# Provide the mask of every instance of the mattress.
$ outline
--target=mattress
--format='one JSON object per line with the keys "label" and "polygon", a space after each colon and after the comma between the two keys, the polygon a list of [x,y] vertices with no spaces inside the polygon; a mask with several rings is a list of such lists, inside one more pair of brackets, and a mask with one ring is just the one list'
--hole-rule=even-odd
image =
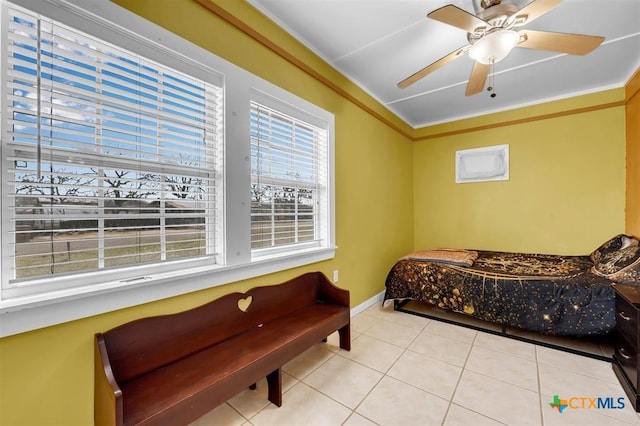
{"label": "mattress", "polygon": [[399,260],[391,269],[386,280],[386,289],[383,303],[388,300],[418,300],[444,309],[463,313],[483,320],[543,333],[573,336],[607,335],[615,329],[614,294],[610,280],[592,272],[593,262],[589,256],[568,256],[482,251],[477,250],[477,257],[470,266],[458,262],[450,263],[408,256]]}

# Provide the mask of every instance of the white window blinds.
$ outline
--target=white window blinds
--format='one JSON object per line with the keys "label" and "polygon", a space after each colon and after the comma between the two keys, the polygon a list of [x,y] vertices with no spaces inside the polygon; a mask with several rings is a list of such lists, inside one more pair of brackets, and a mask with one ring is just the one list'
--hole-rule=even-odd
{"label": "white window blinds", "polygon": [[318,246],[325,243],[327,180],[327,159],[328,141],[326,128],[313,124],[261,103],[252,100],[251,110],[251,247],[255,250],[295,245],[302,246]]}
{"label": "white window blinds", "polygon": [[216,256],[221,198],[215,189],[220,186],[222,129],[222,86],[204,82],[17,7],[10,7],[7,34],[8,55],[4,67],[8,108],[3,111],[3,150],[9,185],[9,209],[12,219],[10,262],[14,281],[180,259]]}

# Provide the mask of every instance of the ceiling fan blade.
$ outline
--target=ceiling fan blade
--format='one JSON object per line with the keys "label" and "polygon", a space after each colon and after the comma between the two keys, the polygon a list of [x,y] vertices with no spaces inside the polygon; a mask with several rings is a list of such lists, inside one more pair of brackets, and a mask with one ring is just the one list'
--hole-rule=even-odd
{"label": "ceiling fan blade", "polygon": [[589,53],[599,46],[604,41],[604,37],[577,34],[573,34],[527,30],[521,30],[520,33],[523,39],[517,46],[527,48],[543,50],[578,55],[584,55]]}
{"label": "ceiling fan blade", "polygon": [[515,14],[518,17],[527,17],[520,25],[527,24],[541,16],[549,11],[558,5],[563,0],[533,0]]}
{"label": "ceiling fan blade", "polygon": [[474,64],[472,71],[471,76],[467,85],[465,96],[470,96],[476,94],[480,92],[484,89],[485,84],[491,65],[487,64],[483,64],[476,61]]}
{"label": "ceiling fan blade", "polygon": [[447,5],[429,13],[427,17],[461,29],[472,34],[478,27],[486,27],[490,25],[481,19],[453,5]]}
{"label": "ceiling fan blade", "polygon": [[398,88],[405,88],[409,86],[427,75],[432,72],[460,57],[467,51],[470,46],[467,45],[445,56],[440,59],[417,72],[398,83]]}

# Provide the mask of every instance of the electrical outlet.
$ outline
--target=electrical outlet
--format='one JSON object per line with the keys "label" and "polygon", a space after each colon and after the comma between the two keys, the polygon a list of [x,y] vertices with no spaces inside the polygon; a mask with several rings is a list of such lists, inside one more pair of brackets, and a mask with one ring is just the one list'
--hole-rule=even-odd
{"label": "electrical outlet", "polygon": [[338,270],[334,270],[333,273],[333,282],[336,283],[339,281],[339,272]]}

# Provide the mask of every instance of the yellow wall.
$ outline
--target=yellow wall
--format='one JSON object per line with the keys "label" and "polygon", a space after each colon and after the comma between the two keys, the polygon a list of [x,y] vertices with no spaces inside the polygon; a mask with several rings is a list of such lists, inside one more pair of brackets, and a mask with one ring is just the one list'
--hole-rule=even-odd
{"label": "yellow wall", "polygon": [[[340,269],[340,285],[351,290],[352,305],[358,305],[383,290],[385,275],[398,257],[414,248],[444,245],[552,252],[585,252],[598,241],[624,228],[624,107],[610,107],[566,116],[562,112],[585,106],[604,105],[621,100],[618,92],[608,92],[414,131],[241,0],[215,0],[223,8],[310,66],[328,81],[315,78],[193,2],[168,0],[117,0],[119,4],[266,79],[336,114],[336,232],[338,251],[334,260],[128,309],[0,339],[0,425],[90,425],[93,419],[92,335],[135,318],[187,309],[229,292],[245,290],[254,286],[280,282],[310,270],[321,270],[330,276],[332,270]],[[458,185],[453,184],[453,161],[455,150],[495,144],[509,142],[511,151],[511,180],[505,182]],[[482,130],[477,127],[490,122],[499,125],[514,120],[518,123]],[[521,118],[560,113],[556,116],[524,122]],[[449,131],[457,134],[436,136]]]}
{"label": "yellow wall", "polygon": [[[0,339],[0,425],[91,425],[93,412],[93,334],[138,317],[183,310],[232,291],[243,291],[254,286],[281,282],[307,271],[321,270],[330,277],[333,270],[340,269],[339,285],[350,290],[352,305],[355,306],[383,291],[386,274],[397,258],[412,249],[412,176],[411,167],[412,141],[353,103],[217,18],[195,3],[164,0],[131,0],[121,2],[138,13],[207,48],[225,58],[335,114],[336,118],[336,235],[338,250],[334,260],[192,294]],[[279,38],[279,43],[308,63],[315,64],[320,61],[280,32],[270,29],[270,35]],[[368,103],[382,115],[388,114],[390,120],[400,122],[355,87],[347,87],[355,97]],[[254,10],[235,0],[221,3],[238,8],[250,21],[263,19]],[[327,77],[342,83],[339,76],[326,65],[317,65]]]}
{"label": "yellow wall", "polygon": [[[480,125],[478,118],[469,123],[459,122],[437,131],[441,134],[454,131],[452,135],[430,138],[417,142],[414,147],[414,244],[416,249],[439,247],[464,247],[481,249],[566,254],[587,254],[612,235],[624,231],[625,175],[624,152],[624,106],[611,100],[622,96],[622,91],[603,94],[599,98],[606,104],[620,105],[600,109],[594,96],[563,101],[562,105],[588,103],[593,106],[585,111],[567,115],[556,114],[557,104],[539,105],[532,112],[536,114],[551,112],[538,118],[524,118],[529,111],[523,110],[493,115],[484,121],[497,123],[512,120],[514,124],[463,133],[454,132]],[[498,144],[510,144],[510,177],[508,181],[455,184],[455,150],[489,146]]]}
{"label": "yellow wall", "polygon": [[640,68],[626,85],[626,162],[627,172],[626,189],[627,193],[626,212],[626,233],[640,237]]}

